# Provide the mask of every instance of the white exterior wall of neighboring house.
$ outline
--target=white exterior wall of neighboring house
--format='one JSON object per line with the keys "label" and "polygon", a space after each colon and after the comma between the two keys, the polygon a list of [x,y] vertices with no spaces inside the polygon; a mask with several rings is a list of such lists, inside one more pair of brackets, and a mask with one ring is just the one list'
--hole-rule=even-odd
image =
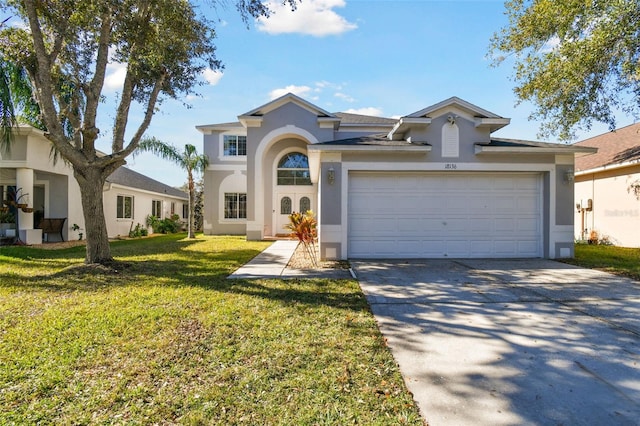
{"label": "white exterior wall of neighboring house", "polygon": [[[73,175],[72,167],[60,159],[54,164],[51,155],[51,145],[40,130],[25,126],[14,131],[15,139],[9,152],[0,152],[0,186],[3,190],[2,198],[6,196],[7,188],[20,188],[29,207],[34,207],[34,213],[25,213],[18,209],[18,220],[22,242],[30,244],[40,244],[44,236],[38,226],[38,217],[53,218],[66,218],[62,234],[65,240],[78,238],[80,232],[86,234],[79,186]],[[146,216],[152,214],[152,200],[162,201],[163,217],[170,217],[172,203],[176,214],[184,221],[183,206],[189,203],[187,194],[125,168],[121,168],[108,178],[104,188],[103,202],[109,237],[128,235],[131,225],[145,224]],[[133,197],[134,203],[133,218],[117,218],[117,193]],[[117,178],[122,182],[130,182],[131,186],[111,182]],[[53,241],[59,235],[47,235],[47,239]],[[72,230],[73,224],[77,224],[80,230]]]}
{"label": "white exterior wall of neighboring house", "polygon": [[[173,207],[173,212],[178,215],[180,220],[186,222],[189,218],[183,216],[183,206],[188,205],[188,200],[181,198],[162,195],[152,192],[107,182],[103,190],[104,210],[107,223],[107,229],[109,237],[128,236],[130,231],[139,224],[146,228],[146,223],[147,217],[152,215],[153,201],[159,201],[161,206],[161,213],[157,218],[162,219],[171,217]],[[118,217],[118,197],[130,198],[133,203],[133,207],[131,217]]]}
{"label": "white exterior wall of neighboring house", "polygon": [[631,188],[634,182],[640,182],[640,165],[634,164],[622,166],[602,168],[591,171],[578,172],[575,179],[575,232],[577,240],[588,240],[592,231],[596,232],[600,239],[605,239],[617,246],[630,247],[640,247],[640,202]]}

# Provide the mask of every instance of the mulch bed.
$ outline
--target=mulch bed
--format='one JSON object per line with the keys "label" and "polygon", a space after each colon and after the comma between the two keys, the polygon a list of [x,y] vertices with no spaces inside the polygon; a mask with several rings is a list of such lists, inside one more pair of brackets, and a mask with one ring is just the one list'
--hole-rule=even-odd
{"label": "mulch bed", "polygon": [[314,265],[310,255],[306,250],[303,244],[299,244],[289,262],[287,267],[291,269],[309,270],[324,269],[349,269],[349,265],[347,261],[333,260],[328,260],[320,261],[317,251],[318,246],[316,244],[316,257],[318,260],[318,266]]}

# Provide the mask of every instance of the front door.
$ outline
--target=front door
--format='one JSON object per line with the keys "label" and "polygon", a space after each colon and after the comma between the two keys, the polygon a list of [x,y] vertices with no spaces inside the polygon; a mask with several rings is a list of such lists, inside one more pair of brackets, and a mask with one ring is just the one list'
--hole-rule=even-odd
{"label": "front door", "polygon": [[294,212],[300,212],[305,213],[306,211],[314,209],[313,202],[313,194],[311,193],[282,192],[277,194],[275,206],[275,222],[276,226],[274,234],[277,235],[283,235],[291,233],[285,227],[289,222],[289,216]]}

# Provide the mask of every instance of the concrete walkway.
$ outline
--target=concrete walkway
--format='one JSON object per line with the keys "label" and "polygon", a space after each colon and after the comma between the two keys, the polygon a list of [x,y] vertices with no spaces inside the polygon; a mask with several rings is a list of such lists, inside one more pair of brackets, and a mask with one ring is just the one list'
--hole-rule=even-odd
{"label": "concrete walkway", "polygon": [[296,240],[278,240],[228,277],[230,279],[246,279],[269,278],[281,278],[299,242]]}
{"label": "concrete walkway", "polygon": [[276,278],[289,279],[300,278],[347,279],[352,279],[349,269],[331,268],[301,269],[292,269],[287,266],[299,243],[297,240],[278,240],[246,264],[227,277],[230,279],[263,279]]}

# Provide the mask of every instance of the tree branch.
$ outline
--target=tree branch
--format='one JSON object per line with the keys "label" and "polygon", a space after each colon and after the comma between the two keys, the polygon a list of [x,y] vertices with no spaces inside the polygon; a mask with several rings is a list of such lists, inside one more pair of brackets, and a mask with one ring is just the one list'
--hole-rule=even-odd
{"label": "tree branch", "polygon": [[38,17],[36,7],[34,0],[24,0],[24,7],[27,17],[34,44],[34,50],[36,55],[37,65],[32,78],[35,88],[34,94],[37,99],[41,109],[43,118],[48,132],[47,137],[56,147],[62,155],[75,165],[81,161],[79,154],[67,140],[60,123],[57,119],[58,115],[54,102],[54,96],[52,91],[53,83],[50,58],[47,52],[42,31]]}
{"label": "tree branch", "polygon": [[99,129],[96,128],[96,123],[97,111],[104,82],[106,73],[106,68],[108,63],[109,45],[111,40],[112,22],[112,9],[105,6],[105,9],[102,14],[102,24],[100,30],[98,49],[97,53],[95,73],[88,87],[83,88],[85,93],[86,101],[84,120],[84,126],[82,130],[85,141],[91,140],[91,146],[84,145],[85,152],[88,149],[95,151],[93,142],[99,136]]}
{"label": "tree branch", "polygon": [[156,81],[149,98],[144,118],[138,129],[128,144],[126,148],[119,153],[124,157],[125,157],[132,153],[137,147],[142,137],[149,126],[155,110],[155,106],[167,76],[166,72],[163,72],[160,77]]}

